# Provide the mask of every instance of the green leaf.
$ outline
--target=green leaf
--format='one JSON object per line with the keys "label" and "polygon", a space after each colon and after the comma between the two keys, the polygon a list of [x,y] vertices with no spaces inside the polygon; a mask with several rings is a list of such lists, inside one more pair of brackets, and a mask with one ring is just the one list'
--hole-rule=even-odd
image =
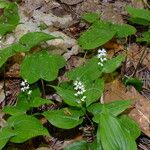
{"label": "green leaf", "polygon": [[77,141],[72,144],[71,144],[64,148],[64,150],[88,150],[87,142],[83,140],[79,141]]}
{"label": "green leaf", "polygon": [[140,18],[129,18],[129,21],[135,24],[147,26],[150,25],[150,22],[144,19]]}
{"label": "green leaf", "polygon": [[3,14],[0,17],[0,35],[2,36],[8,32],[10,32],[16,27],[19,22],[20,18],[18,12],[18,8],[16,4],[11,2],[5,1],[0,1],[0,4],[1,6],[4,10]]}
{"label": "green leaf", "polygon": [[[46,80],[47,81],[51,81],[56,79],[59,71],[60,67],[64,66],[65,62],[64,58],[62,56],[50,55],[45,51],[41,51],[26,57],[21,65],[21,76],[31,84],[39,80],[40,79]],[[61,63],[58,65],[59,61]],[[59,60],[58,58],[59,56]]]}
{"label": "green leaf", "polygon": [[130,136],[131,134],[133,138],[136,139],[141,135],[141,130],[139,126],[134,120],[129,117],[125,115],[124,115],[120,117],[120,122],[122,126],[123,127],[129,131],[130,132]]}
{"label": "green leaf", "polygon": [[86,106],[88,106],[92,103],[98,100],[101,96],[104,90],[104,81],[102,79],[98,79],[94,81],[94,82],[87,85],[86,86],[86,91],[84,95],[86,96]]}
{"label": "green leaf", "polygon": [[49,135],[49,134],[46,128],[43,127],[39,120],[31,116],[23,115],[20,115],[16,116],[11,116],[7,121],[8,126],[12,128],[12,129],[16,135],[10,139],[11,142],[18,143],[22,143],[34,137],[42,135]]}
{"label": "green leaf", "polygon": [[0,24],[0,35],[2,36],[6,34],[7,33],[11,32],[15,27],[14,25],[8,24]]}
{"label": "green leaf", "polygon": [[76,96],[74,95],[75,93],[76,92],[72,89],[66,89],[62,87],[54,86],[54,87],[57,92],[62,98],[65,103],[71,106],[81,107],[79,106],[81,105],[77,103],[79,102],[76,100],[78,100]]}
{"label": "green leaf", "polygon": [[88,50],[96,48],[104,44],[113,38],[113,37],[116,33],[116,31],[112,31],[110,28],[110,26],[104,23],[98,22],[96,22],[92,27],[81,35],[78,41],[80,46],[84,49]]}
{"label": "green leaf", "polygon": [[84,118],[79,118],[85,114],[80,110],[71,109],[67,108],[62,108],[64,109],[56,110],[51,110],[43,113],[43,114],[48,120],[51,124],[59,128],[68,129],[74,128],[75,127],[82,123],[83,119]]}
{"label": "green leaf", "polygon": [[102,71],[104,73],[111,73],[115,71],[121,64],[125,59],[125,56],[123,55],[119,55],[116,57],[106,61],[104,64]]}
{"label": "green leaf", "polygon": [[0,67],[2,67],[2,65],[6,62],[8,58],[14,55],[16,53],[10,48],[12,47],[10,47],[0,50]]}
{"label": "green leaf", "polygon": [[35,98],[31,100],[30,101],[29,103],[30,107],[40,107],[41,105],[48,104],[52,104],[54,103],[50,100],[45,99],[38,97]]}
{"label": "green leaf", "polygon": [[120,101],[115,101],[107,104],[103,104],[97,103],[93,104],[90,106],[89,106],[87,110],[93,114],[94,115],[93,122],[94,120],[97,124],[99,121],[99,117],[102,112],[102,109],[104,106],[108,109],[109,113],[113,114],[114,116],[118,116],[120,114],[125,110],[131,106],[132,102],[131,100],[118,100]]}
{"label": "green leaf", "polygon": [[51,35],[47,34],[43,32],[30,32],[24,35],[20,38],[19,43],[26,46],[26,48],[27,46],[29,50],[30,49],[35,46],[41,43],[42,42],[54,39],[58,38]]}
{"label": "green leaf", "polygon": [[136,90],[141,91],[143,87],[143,82],[137,78],[134,78],[130,77],[132,78],[126,78],[124,81],[124,83],[127,87],[127,85],[131,85],[135,87]]}
{"label": "green leaf", "polygon": [[3,108],[3,112],[10,115],[15,115],[24,114],[27,112],[25,110],[14,106],[6,106]]}
{"label": "green leaf", "polygon": [[99,20],[100,16],[99,18],[99,14],[92,12],[88,13],[87,13],[82,16],[82,20],[83,19],[88,22],[90,23],[94,23],[95,21]]}
{"label": "green leaf", "polygon": [[99,124],[97,134],[97,141],[101,143],[104,150],[132,150],[137,150],[136,142],[135,141],[129,133],[123,128],[122,127],[118,119],[110,114],[108,113],[106,109],[103,109],[103,113],[100,115],[99,120]]}
{"label": "green leaf", "polygon": [[[91,59],[84,65],[80,67],[74,69],[68,72],[67,75],[70,80],[77,80],[77,79],[82,81],[86,81],[86,80],[90,81],[94,81],[96,79],[101,75],[101,71],[99,66],[98,64],[98,60],[97,58],[93,58]],[[93,70],[94,67],[94,72]]]}
{"label": "green leaf", "polygon": [[2,149],[6,144],[9,140],[10,138],[16,135],[12,130],[6,127],[2,128],[0,130],[0,149]]}
{"label": "green leaf", "polygon": [[134,18],[140,18],[146,20],[150,22],[150,11],[145,9],[134,8],[130,6],[129,5],[126,9],[129,14]]}
{"label": "green leaf", "polygon": [[145,42],[150,43],[150,28],[149,30],[143,33],[142,32],[142,37],[141,38],[137,38],[137,42]]}
{"label": "green leaf", "polygon": [[116,31],[116,37],[119,38],[128,37],[126,36],[132,35],[136,33],[136,28],[133,27],[133,26],[126,24],[112,24],[112,30]]}

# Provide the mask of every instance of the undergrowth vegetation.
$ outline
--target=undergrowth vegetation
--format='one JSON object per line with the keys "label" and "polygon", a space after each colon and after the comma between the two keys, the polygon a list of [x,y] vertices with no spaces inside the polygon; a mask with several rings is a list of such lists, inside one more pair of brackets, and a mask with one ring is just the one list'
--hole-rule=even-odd
{"label": "undergrowth vegetation", "polygon": [[[25,53],[26,55],[21,64],[20,75],[22,79],[21,90],[17,98],[17,104],[14,106],[5,106],[2,111],[7,114],[7,121],[4,128],[1,129],[0,134],[0,149],[2,149],[9,141],[15,143],[22,143],[37,136],[51,136],[47,129],[40,120],[40,118],[45,118],[52,125],[58,128],[65,129],[70,129],[78,127],[78,128],[87,122],[93,127],[93,135],[95,138],[90,143],[85,140],[78,141],[65,148],[65,150],[69,150],[73,149],[80,150],[85,150],[89,149],[94,150],[137,150],[136,139],[140,136],[141,132],[137,123],[127,116],[122,113],[132,105],[132,100],[119,100],[105,104],[101,99],[104,90],[105,82],[105,75],[113,73],[116,69],[120,67],[126,56],[126,53],[124,53],[112,58],[108,58],[106,50],[100,47],[113,38],[119,39],[122,38],[126,38],[136,33],[136,28],[132,26],[134,24],[139,24],[147,27],[147,31],[141,34],[141,37],[137,38],[137,42],[143,42],[149,45],[150,41],[150,10],[138,9],[130,7],[125,8],[130,15],[129,23],[132,25],[126,24],[116,24],[101,20],[99,15],[95,13],[88,13],[81,17],[90,24],[89,29],[82,34],[78,40],[79,44],[84,50],[89,51],[94,49],[99,51],[93,56],[83,65],[77,68],[72,69],[65,73],[68,80],[60,83],[56,82],[52,82],[58,79],[60,70],[65,67],[66,61],[62,56],[48,53],[46,49],[35,52],[30,50],[45,41],[57,39],[62,37],[57,37],[41,32],[31,32],[24,35],[20,38],[18,42],[0,50],[0,66],[3,70],[8,59],[18,53]],[[7,2],[0,0],[0,8],[4,8],[4,12],[0,19],[0,35],[3,36],[12,31],[19,23],[19,16],[17,6],[15,3]],[[46,83],[49,88],[57,93],[61,97],[63,101],[60,108],[56,110],[36,111],[41,106],[45,104],[54,104],[53,100],[47,100],[38,82]]]}

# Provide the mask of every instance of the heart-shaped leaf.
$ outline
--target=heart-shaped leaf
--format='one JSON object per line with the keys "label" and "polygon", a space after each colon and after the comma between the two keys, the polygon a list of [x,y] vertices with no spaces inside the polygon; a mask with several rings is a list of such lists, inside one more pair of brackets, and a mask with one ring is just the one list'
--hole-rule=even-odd
{"label": "heart-shaped leaf", "polygon": [[2,149],[6,144],[9,140],[10,138],[16,135],[12,130],[6,127],[2,128],[0,130],[0,149]]}
{"label": "heart-shaped leaf", "polygon": [[85,86],[87,87],[86,91],[84,95],[86,96],[86,101],[85,99],[86,103],[86,106],[88,106],[92,103],[98,100],[101,96],[103,92],[104,88],[104,81],[102,79],[98,79],[94,81],[94,82],[87,85]]}
{"label": "heart-shaped leaf", "polygon": [[104,73],[111,73],[115,71],[121,64],[125,59],[125,56],[123,55],[119,55],[116,57],[106,61],[104,64],[102,71]]}
{"label": "heart-shaped leaf", "polygon": [[43,113],[43,114],[48,120],[51,124],[59,128],[68,129],[74,128],[75,127],[82,123],[83,119],[84,118],[79,118],[84,115],[84,112],[80,110],[71,109],[67,108],[62,108],[64,109],[56,110],[51,110]]}
{"label": "heart-shaped leaf", "polygon": [[57,86],[54,87],[58,94],[62,97],[64,102],[69,105],[72,106],[80,107],[80,106],[77,101],[77,97],[73,94],[75,94],[75,91],[72,89],[66,89],[62,87],[57,87],[59,86],[55,87]]}
{"label": "heart-shaped leaf", "polygon": [[51,81],[56,79],[58,74],[59,68],[65,65],[65,61],[63,57],[62,56],[50,55],[46,51],[42,51],[37,53],[36,53],[26,57],[23,62],[21,66],[21,76],[30,83],[30,84],[35,82],[39,80],[40,79],[46,80],[47,81]]}
{"label": "heart-shaped leaf", "polygon": [[96,48],[104,44],[113,38],[113,37],[116,33],[116,31],[110,29],[110,26],[104,23],[99,22],[97,21],[92,27],[81,35],[78,41],[82,48],[88,50]]}
{"label": "heart-shaped leaf", "polygon": [[11,116],[7,121],[8,126],[12,128],[12,129],[16,135],[10,139],[11,142],[18,143],[22,143],[34,137],[42,135],[49,135],[49,134],[46,128],[43,127],[39,120],[34,117],[25,115],[20,115],[16,116]]}
{"label": "heart-shaped leaf", "polygon": [[35,46],[41,43],[42,42],[54,39],[55,39],[57,38],[53,36],[45,33],[43,32],[30,32],[26,34],[20,38],[19,43],[26,46],[29,50],[30,49]]}
{"label": "heart-shaped leaf", "polygon": [[[94,81],[96,79],[101,75],[101,71],[99,66],[98,63],[98,59],[94,57],[95,58],[90,59],[86,64],[80,67],[74,69],[68,72],[67,75],[70,80],[77,80],[77,79],[82,81],[86,81],[86,80],[90,81]],[[94,72],[93,70],[94,68]]]}
{"label": "heart-shaped leaf", "polygon": [[83,19],[88,22],[90,23],[94,23],[95,21],[99,20],[100,16],[96,13],[94,13],[90,12],[92,13],[87,13],[82,16],[82,20]]}
{"label": "heart-shaped leaf", "polygon": [[102,112],[102,109],[104,106],[108,109],[109,113],[113,114],[114,116],[118,116],[120,114],[125,110],[131,106],[132,102],[131,100],[118,100],[120,101],[116,101],[106,104],[99,104],[101,103],[92,104],[92,105],[88,107],[88,111],[92,113],[94,115],[93,122],[94,120],[97,124],[99,121],[99,117]]}

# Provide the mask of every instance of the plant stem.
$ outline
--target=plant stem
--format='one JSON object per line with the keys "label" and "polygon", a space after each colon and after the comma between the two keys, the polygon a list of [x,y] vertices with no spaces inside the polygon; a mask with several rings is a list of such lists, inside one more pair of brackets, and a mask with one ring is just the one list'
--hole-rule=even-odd
{"label": "plant stem", "polygon": [[145,56],[145,55],[147,52],[147,46],[146,46],[143,51],[138,62],[133,74],[131,75],[134,77],[136,75],[138,68],[140,64],[140,62],[141,64],[143,60]]}
{"label": "plant stem", "polygon": [[44,82],[41,78],[42,91],[42,97],[45,98],[46,98],[45,87]]}

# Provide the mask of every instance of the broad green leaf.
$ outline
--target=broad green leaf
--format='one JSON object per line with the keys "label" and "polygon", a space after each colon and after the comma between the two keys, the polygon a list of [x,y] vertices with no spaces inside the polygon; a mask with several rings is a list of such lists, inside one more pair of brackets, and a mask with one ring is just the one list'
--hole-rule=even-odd
{"label": "broad green leaf", "polygon": [[48,120],[51,124],[59,128],[68,129],[74,128],[75,127],[82,123],[83,119],[84,118],[79,118],[82,117],[84,114],[85,113],[80,110],[71,109],[67,108],[62,108],[64,109],[56,110],[51,110],[43,113],[43,114]]}
{"label": "broad green leaf", "polygon": [[125,110],[131,106],[132,102],[131,100],[118,100],[120,101],[115,101],[107,104],[103,104],[97,103],[93,104],[90,106],[89,106],[87,110],[93,114],[94,115],[93,122],[94,120],[97,124],[99,121],[99,117],[102,112],[102,109],[104,106],[108,109],[109,113],[113,114],[114,116],[118,116],[120,114]]}
{"label": "broad green leaf", "polygon": [[88,106],[92,103],[98,100],[101,96],[103,92],[104,88],[104,81],[102,79],[98,79],[94,81],[94,82],[87,85],[86,86],[86,91],[84,95],[86,96],[86,106]]}
{"label": "broad green leaf", "polygon": [[[64,66],[65,62],[64,58],[62,56],[50,55],[45,51],[41,51],[26,57],[23,62],[21,66],[21,76],[25,79],[31,84],[39,80],[40,79],[46,80],[47,81],[51,81],[56,79],[58,74],[60,67]],[[61,63],[58,65],[59,61]],[[59,57],[60,59],[57,58]]]}
{"label": "broad green leaf", "polygon": [[129,21],[135,24],[147,26],[150,25],[150,22],[144,19],[140,18],[129,18]]}
{"label": "broad green leaf", "polygon": [[74,96],[75,92],[72,88],[72,90],[70,89],[66,89],[62,87],[57,87],[59,86],[55,87],[57,86],[54,87],[57,92],[62,98],[65,103],[71,106],[75,106],[80,107],[80,104],[78,104],[78,100],[76,96],[75,95]]}
{"label": "broad green leaf", "polygon": [[1,36],[7,33],[7,32],[11,32],[17,25],[19,22],[20,18],[18,12],[18,8],[16,4],[11,2],[5,1],[0,1],[1,8],[5,9],[4,10],[3,14],[0,17],[0,34]]}
{"label": "broad green leaf", "polygon": [[109,25],[102,23],[98,23],[96,22],[92,27],[81,35],[78,41],[79,41],[79,45],[84,49],[88,50],[96,48],[104,44],[113,38],[113,37],[116,33],[116,31],[113,31],[111,30]]}
{"label": "broad green leaf", "polygon": [[11,127],[16,135],[10,139],[11,142],[18,143],[22,143],[34,137],[42,135],[49,135],[49,134],[46,128],[43,127],[39,120],[34,117],[25,115],[19,115],[17,116],[11,116],[7,121],[8,126]]}
{"label": "broad green leaf", "polygon": [[142,32],[142,37],[141,38],[137,38],[137,42],[145,42],[150,43],[150,28],[149,30],[143,33]]}
{"label": "broad green leaf", "polygon": [[64,150],[88,150],[87,142],[82,140],[81,141],[77,141],[71,144],[64,148]]}
{"label": "broad green leaf", "polygon": [[144,19],[150,22],[150,11],[145,9],[134,8],[130,6],[129,5],[126,9],[129,14],[134,18],[139,18]]}
{"label": "broad green leaf", "polygon": [[[67,75],[70,80],[78,80],[76,79],[83,81],[90,80],[88,81],[93,81],[98,78],[101,74],[101,72],[100,68],[98,64],[98,60],[97,58],[93,58],[91,59],[84,65],[80,67],[74,69],[68,72]],[[94,72],[93,70],[94,68]]]}
{"label": "broad green leaf", "polygon": [[123,128],[122,127],[118,119],[115,117],[108,113],[106,109],[103,109],[103,113],[100,115],[99,120],[99,125],[97,133],[97,139],[99,143],[100,141],[104,150],[137,150],[136,142],[135,141],[131,135]]}
{"label": "broad green leaf", "polygon": [[2,65],[6,62],[8,58],[14,55],[16,53],[10,48],[12,47],[10,47],[0,50],[0,67],[2,67]]}
{"label": "broad green leaf", "polygon": [[116,57],[106,61],[104,64],[102,71],[104,73],[111,73],[115,71],[121,64],[125,59],[125,56],[123,55],[119,55]]}
{"label": "broad green leaf", "polygon": [[2,128],[0,130],[0,149],[2,149],[6,144],[9,140],[10,138],[16,135],[12,130],[6,127]]}
{"label": "broad green leaf", "polygon": [[14,106],[5,106],[2,111],[6,113],[6,114],[15,115],[24,114],[27,112],[25,110]]}
{"label": "broad green leaf", "polygon": [[129,117],[125,115],[124,115],[120,117],[120,122],[122,126],[123,127],[129,131],[130,132],[130,136],[131,134],[133,138],[136,139],[141,135],[141,130],[139,126],[134,120]]}
{"label": "broad green leaf", "polygon": [[20,38],[19,43],[26,46],[26,48],[27,46],[29,50],[30,49],[35,46],[41,43],[42,42],[54,39],[55,39],[57,38],[53,36],[45,33],[43,32],[30,32],[24,35]]}
{"label": "broad green leaf", "polygon": [[22,45],[18,43],[14,44],[12,44],[12,45],[6,48],[0,50],[0,68],[8,59],[9,58],[14,55],[17,53],[15,52],[22,52],[26,51],[27,48]]}
{"label": "broad green leaf", "polygon": [[137,78],[131,78],[133,77],[124,79],[124,83],[127,87],[127,85],[131,85],[135,87],[136,90],[141,91],[143,87],[143,82]]}
{"label": "broad green leaf", "polygon": [[0,24],[0,35],[2,36],[9,32],[10,32],[16,27],[14,25],[8,24]]}
{"label": "broad green leaf", "polygon": [[130,35],[132,35],[136,33],[136,29],[132,26],[127,24],[112,24],[112,30],[116,31],[116,37],[121,38],[126,37]]}
{"label": "broad green leaf", "polygon": [[90,23],[94,23],[95,21],[99,20],[100,17],[99,14],[91,12],[89,13],[87,13],[82,16],[82,20],[83,19],[88,22]]}
{"label": "broad green leaf", "polygon": [[30,100],[29,104],[31,108],[32,107],[40,107],[41,105],[48,104],[52,104],[54,103],[50,100],[45,99],[38,97],[33,98],[35,99]]}

